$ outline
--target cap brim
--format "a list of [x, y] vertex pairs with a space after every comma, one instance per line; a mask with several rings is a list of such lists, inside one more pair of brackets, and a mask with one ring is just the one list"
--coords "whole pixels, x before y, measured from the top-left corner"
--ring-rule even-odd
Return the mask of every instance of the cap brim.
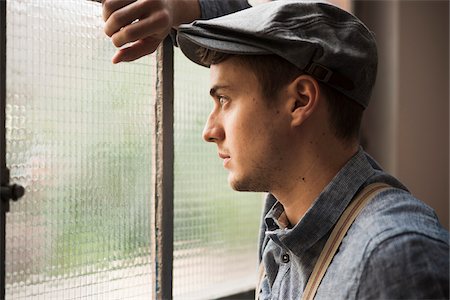
[[204, 48], [220, 52], [237, 55], [259, 55], [270, 54], [270, 52], [266, 50], [246, 44], [245, 41], [237, 40], [228, 40], [221, 36], [217, 36], [213, 34], [207, 34], [201, 35], [189, 32], [181, 27], [180, 28], [177, 35], [177, 42], [179, 47], [185, 56], [189, 58], [192, 61], [203, 66], [210, 67], [199, 59], [198, 49], [204, 49]]

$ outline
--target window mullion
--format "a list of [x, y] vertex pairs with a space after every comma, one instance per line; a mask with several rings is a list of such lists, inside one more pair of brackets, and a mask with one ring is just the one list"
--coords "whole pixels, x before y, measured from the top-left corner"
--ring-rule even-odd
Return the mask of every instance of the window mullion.
[[[8, 184], [9, 179], [6, 172], [2, 172], [6, 169], [6, 138], [5, 134], [6, 94], [6, 0], [0, 0], [0, 171], [0, 183], [4, 185]], [[9, 202], [0, 200], [0, 232], [1, 236], [0, 241], [0, 295], [0, 299], [5, 299], [5, 234], [6, 212], [7, 213]]]
[[174, 136], [173, 123], [174, 119], [173, 76], [173, 47], [171, 39], [167, 38], [157, 50], [157, 74], [155, 114], [154, 152], [154, 189], [155, 197], [154, 240], [155, 284], [153, 299], [172, 299], [173, 250], [174, 183]]

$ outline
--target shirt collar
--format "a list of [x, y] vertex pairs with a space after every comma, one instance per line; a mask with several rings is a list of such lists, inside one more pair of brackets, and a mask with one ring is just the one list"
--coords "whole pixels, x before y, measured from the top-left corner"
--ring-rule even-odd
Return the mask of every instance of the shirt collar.
[[291, 227], [286, 215], [285, 212], [283, 205], [279, 202], [276, 202], [272, 208], [270, 210], [265, 217], [265, 220], [267, 231], [275, 231], [279, 229], [286, 229], [290, 227]]
[[364, 151], [361, 148], [345, 165], [325, 188], [317, 198], [301, 220], [291, 229], [284, 228], [280, 226], [279, 219], [284, 212], [283, 206], [278, 201], [267, 214], [265, 220], [267, 230], [266, 234], [274, 238], [298, 256], [316, 243], [330, 231], [337, 221], [354, 196], [367, 180], [376, 172], [367, 159]]

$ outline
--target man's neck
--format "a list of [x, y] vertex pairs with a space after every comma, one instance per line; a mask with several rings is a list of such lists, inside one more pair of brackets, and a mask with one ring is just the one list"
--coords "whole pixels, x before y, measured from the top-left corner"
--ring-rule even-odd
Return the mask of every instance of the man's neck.
[[291, 225], [297, 224], [322, 191], [331, 181], [341, 169], [351, 158], [358, 150], [359, 147], [356, 143], [350, 146], [343, 146], [342, 144], [332, 145], [325, 147], [313, 147], [304, 151], [303, 155], [298, 155], [302, 160], [293, 164], [292, 172], [281, 188], [271, 192], [283, 206], [287, 217]]

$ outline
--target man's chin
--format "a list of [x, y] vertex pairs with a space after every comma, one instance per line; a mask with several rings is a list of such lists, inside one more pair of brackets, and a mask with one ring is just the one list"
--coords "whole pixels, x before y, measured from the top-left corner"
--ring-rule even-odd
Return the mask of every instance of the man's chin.
[[228, 182], [231, 188], [236, 191], [245, 192], [267, 192], [267, 188], [263, 188], [261, 184], [256, 184], [256, 183], [249, 180], [233, 178], [230, 173], [228, 178]]

